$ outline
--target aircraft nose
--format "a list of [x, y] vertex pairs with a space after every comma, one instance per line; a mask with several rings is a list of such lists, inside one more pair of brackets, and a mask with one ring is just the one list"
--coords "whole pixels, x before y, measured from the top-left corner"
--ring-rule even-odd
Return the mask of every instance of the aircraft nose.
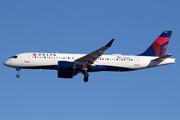
[[6, 60], [3, 64], [6, 66], [10, 66], [11, 62], [8, 60]]

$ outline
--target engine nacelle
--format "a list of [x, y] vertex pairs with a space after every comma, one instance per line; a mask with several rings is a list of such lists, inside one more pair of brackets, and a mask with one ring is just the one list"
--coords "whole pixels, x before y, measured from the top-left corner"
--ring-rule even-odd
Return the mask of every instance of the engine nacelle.
[[73, 71], [73, 62], [63, 61], [58, 61], [58, 71]]
[[73, 78], [74, 74], [73, 73], [73, 62], [63, 61], [58, 61], [58, 68], [57, 66], [58, 70], [58, 78]]

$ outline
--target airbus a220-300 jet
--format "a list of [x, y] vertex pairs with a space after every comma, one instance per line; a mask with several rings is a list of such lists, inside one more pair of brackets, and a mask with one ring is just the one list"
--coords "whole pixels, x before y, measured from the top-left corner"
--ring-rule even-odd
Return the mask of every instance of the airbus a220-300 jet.
[[152, 44], [146, 51], [140, 54], [136, 55], [125, 55], [117, 54], [107, 55], [103, 55], [105, 50], [107, 50], [112, 44], [114, 40], [113, 38], [109, 43], [108, 43], [104, 46], [93, 52], [88, 54], [73, 54], [51, 53], [43, 53], [33, 52], [17, 54], [18, 55], [13, 56], [6, 61], [5, 60], [4, 65], [10, 67], [15, 68], [18, 72], [17, 76], [15, 77], [19, 78], [19, 74], [20, 69], [50, 69], [57, 70], [57, 74], [58, 78], [71, 78], [81, 72], [84, 76], [84, 82], [87, 82], [89, 76], [88, 72], [109, 71], [129, 71], [155, 67], [168, 64], [175, 63], [176, 59], [170, 58], [169, 57], [173, 54], [169, 54], [165, 55], [165, 54], [172, 31], [164, 31]]

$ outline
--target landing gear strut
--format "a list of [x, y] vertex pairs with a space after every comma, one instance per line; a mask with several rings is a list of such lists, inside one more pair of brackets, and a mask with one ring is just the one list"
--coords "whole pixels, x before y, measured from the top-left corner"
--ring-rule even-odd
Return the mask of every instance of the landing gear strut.
[[87, 71], [85, 71], [83, 72], [84, 76], [84, 82], [88, 82], [88, 79], [89, 75]]
[[19, 74], [20, 68], [16, 68], [16, 69], [18, 72], [19, 73], [15, 76], [18, 78], [21, 76]]

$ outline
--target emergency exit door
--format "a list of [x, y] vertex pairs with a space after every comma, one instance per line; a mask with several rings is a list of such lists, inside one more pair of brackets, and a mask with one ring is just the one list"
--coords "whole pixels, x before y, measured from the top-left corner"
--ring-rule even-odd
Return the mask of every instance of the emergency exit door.
[[134, 58], [134, 66], [139, 66], [139, 58], [140, 57], [136, 56]]

